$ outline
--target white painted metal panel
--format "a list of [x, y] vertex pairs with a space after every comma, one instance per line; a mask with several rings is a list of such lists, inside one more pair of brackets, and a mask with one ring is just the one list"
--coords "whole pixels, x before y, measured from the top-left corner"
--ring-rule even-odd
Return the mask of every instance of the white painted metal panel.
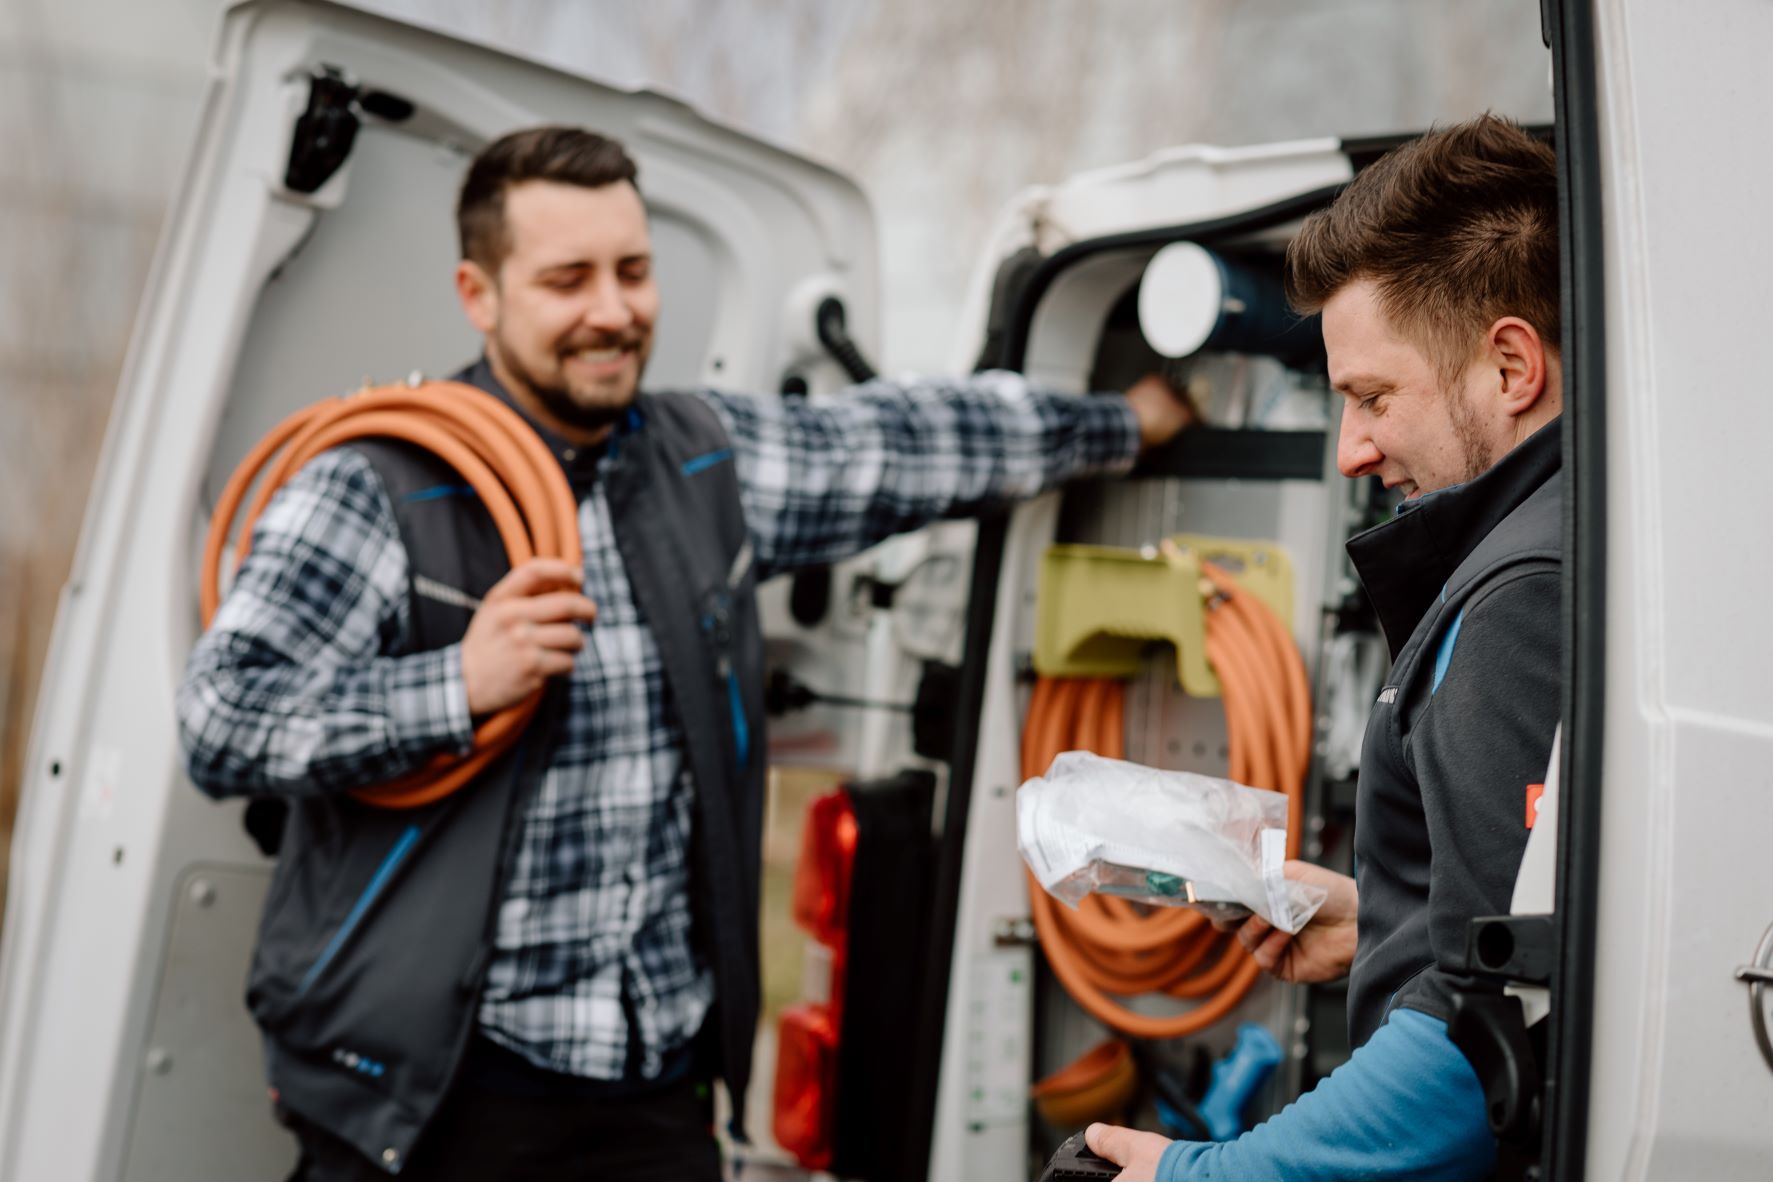
[[1773, 405], [1766, 396], [1764, 274], [1773, 253], [1773, 166], [1764, 150], [1773, 97], [1764, 82], [1773, 8], [1760, 0], [1671, 5], [1649, 0], [1608, 0], [1597, 5], [1608, 342], [1608, 628], [1601, 872], [1588, 1157], [1590, 1178], [1762, 1179], [1773, 1161], [1773, 1069], [1754, 1048], [1747, 988], [1733, 978], [1773, 919], [1766, 855], [1773, 817], [1773, 631], [1766, 623], [1766, 589], [1773, 581], [1766, 478]]

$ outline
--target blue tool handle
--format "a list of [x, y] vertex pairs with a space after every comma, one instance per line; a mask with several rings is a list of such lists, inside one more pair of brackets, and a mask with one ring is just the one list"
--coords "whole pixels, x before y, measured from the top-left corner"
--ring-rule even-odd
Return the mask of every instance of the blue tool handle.
[[1197, 1109], [1214, 1141], [1233, 1140], [1244, 1131], [1242, 1113], [1252, 1097], [1266, 1082], [1283, 1057], [1282, 1047], [1264, 1026], [1251, 1022], [1239, 1026], [1235, 1045], [1227, 1056], [1213, 1064], [1208, 1091]]

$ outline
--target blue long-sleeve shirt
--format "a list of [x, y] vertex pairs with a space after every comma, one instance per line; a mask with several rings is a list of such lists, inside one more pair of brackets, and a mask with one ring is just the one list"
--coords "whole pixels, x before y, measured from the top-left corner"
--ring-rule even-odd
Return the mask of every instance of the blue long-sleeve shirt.
[[1488, 1127], [1482, 1085], [1462, 1052], [1451, 1042], [1444, 1022], [1413, 1009], [1395, 1010], [1372, 1038], [1315, 1088], [1269, 1120], [1235, 1140], [1221, 1143], [1176, 1142], [1163, 1154], [1156, 1182], [1247, 1182], [1279, 1178], [1292, 1182], [1345, 1182], [1357, 1179], [1408, 1178], [1422, 1182], [1470, 1182], [1487, 1177], [1494, 1168], [1497, 1147]]

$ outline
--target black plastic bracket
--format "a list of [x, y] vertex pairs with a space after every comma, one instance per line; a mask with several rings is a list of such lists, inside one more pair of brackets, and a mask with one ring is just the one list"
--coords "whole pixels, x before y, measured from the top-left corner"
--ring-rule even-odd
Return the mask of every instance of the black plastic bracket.
[[1463, 972], [1475, 980], [1453, 992], [1449, 1035], [1473, 1067], [1484, 1089], [1488, 1123], [1499, 1144], [1497, 1178], [1534, 1180], [1541, 1176], [1536, 1157], [1543, 1128], [1544, 1089], [1542, 1051], [1534, 1036], [1543, 1037], [1544, 1026], [1529, 1030], [1520, 998], [1504, 993], [1503, 984], [1549, 985], [1555, 964], [1556, 934], [1550, 915], [1478, 916], [1468, 922]]
[[361, 123], [357, 110], [358, 88], [347, 80], [336, 67], [323, 66], [311, 76], [308, 104], [296, 123], [284, 179], [284, 186], [293, 192], [308, 194], [316, 192], [342, 167], [351, 150]]
[[1510, 982], [1535, 985], [1549, 985], [1556, 957], [1556, 932], [1550, 915], [1477, 916], [1468, 922], [1464, 970], [1474, 975]]
[[1497, 991], [1472, 990], [1455, 993], [1448, 1035], [1471, 1064], [1483, 1086], [1490, 1129], [1500, 1142], [1513, 1146], [1536, 1147], [1541, 1127], [1541, 1068], [1525, 1023], [1520, 998]]

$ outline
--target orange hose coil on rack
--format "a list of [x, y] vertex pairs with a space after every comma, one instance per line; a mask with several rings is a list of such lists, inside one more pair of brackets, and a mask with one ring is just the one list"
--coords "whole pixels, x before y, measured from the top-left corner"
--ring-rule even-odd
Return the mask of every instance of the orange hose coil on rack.
[[[274, 493], [304, 465], [324, 451], [358, 439], [383, 438], [409, 442], [436, 454], [460, 474], [490, 513], [513, 567], [536, 557], [559, 557], [575, 568], [583, 564], [575, 499], [557, 459], [521, 416], [492, 395], [462, 383], [435, 381], [409, 386], [384, 386], [317, 403], [287, 417], [251, 450], [232, 473], [211, 517], [201, 572], [201, 619], [208, 629], [221, 602], [221, 566], [233, 519], [262, 470], [265, 474], [240, 526], [235, 566], [247, 556], [254, 524]], [[515, 742], [536, 712], [542, 692], [490, 716], [475, 728], [473, 748], [463, 756], [440, 755], [424, 768], [383, 785], [353, 790], [352, 795], [365, 803], [386, 808], [413, 808], [438, 800], [469, 782]]]
[[[1219, 1021], [1246, 996], [1261, 971], [1234, 938], [1219, 934], [1201, 914], [1189, 908], [1152, 908], [1145, 914], [1129, 900], [1092, 893], [1075, 911], [1058, 904], [1029, 876], [1032, 910], [1042, 949], [1067, 992], [1090, 1014], [1114, 1029], [1138, 1038], [1165, 1039], [1191, 1035]], [[1212, 594], [1206, 625], [1207, 655], [1221, 683], [1229, 740], [1229, 777], [1242, 784], [1284, 792], [1289, 798], [1288, 855], [1297, 857], [1311, 742], [1309, 690], [1303, 665], [1285, 625], [1267, 607], [1239, 588], [1228, 572], [1210, 565], [1202, 566]], [[1021, 746], [1022, 779], [1041, 776], [1061, 752], [1083, 749], [1113, 758], [1124, 758], [1124, 684], [1115, 680], [1040, 679], [1034, 686]], [[1192, 1009], [1169, 1018], [1138, 1014], [1113, 999], [1152, 992], [1201, 1001]]]

